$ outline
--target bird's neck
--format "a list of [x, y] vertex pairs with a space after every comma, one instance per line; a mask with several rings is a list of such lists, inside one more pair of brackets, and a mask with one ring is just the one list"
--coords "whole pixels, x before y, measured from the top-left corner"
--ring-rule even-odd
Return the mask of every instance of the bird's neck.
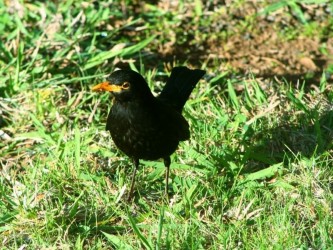
[[149, 107], [154, 104], [155, 98], [152, 94], [147, 96], [143, 98], [138, 97], [136, 98], [123, 99], [121, 98], [115, 98], [114, 100], [114, 104], [125, 107], [126, 108], [145, 107]]

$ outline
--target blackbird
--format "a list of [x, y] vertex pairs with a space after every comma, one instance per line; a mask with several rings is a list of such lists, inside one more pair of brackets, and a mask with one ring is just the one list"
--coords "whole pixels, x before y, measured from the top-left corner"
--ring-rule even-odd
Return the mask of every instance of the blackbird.
[[108, 77], [106, 81], [97, 85], [92, 88], [93, 91], [107, 91], [111, 93], [114, 98], [113, 103], [108, 116], [106, 126], [106, 130], [110, 131], [112, 139], [118, 148], [124, 153], [131, 158], [134, 166], [128, 200], [131, 200], [134, 187], [136, 172], [139, 166], [139, 159], [152, 160], [163, 159], [166, 170], [165, 181], [166, 179], [165, 190], [167, 196], [170, 162], [170, 156], [177, 148], [180, 141], [188, 140], [190, 136], [189, 126], [186, 120], [181, 114], [183, 107], [192, 91], [200, 79], [206, 72], [198, 69], [191, 70], [186, 67], [174, 67], [166, 84], [158, 97], [154, 97], [150, 90], [146, 81], [139, 73], [131, 70], [119, 70], [114, 72]]

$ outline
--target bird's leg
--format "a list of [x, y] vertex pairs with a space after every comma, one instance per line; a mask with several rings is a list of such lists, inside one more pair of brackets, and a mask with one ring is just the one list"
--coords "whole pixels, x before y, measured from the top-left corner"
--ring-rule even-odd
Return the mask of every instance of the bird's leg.
[[130, 190], [128, 195], [128, 199], [126, 200], [130, 201], [132, 197], [133, 192], [135, 183], [136, 172], [139, 166], [139, 159], [133, 158], [132, 160], [134, 168], [133, 171], [132, 177]]
[[164, 159], [164, 164], [166, 168], [165, 183], [165, 191], [167, 198], [168, 199], [169, 199], [168, 190], [169, 178], [170, 162], [171, 164], [170, 156], [166, 157]]

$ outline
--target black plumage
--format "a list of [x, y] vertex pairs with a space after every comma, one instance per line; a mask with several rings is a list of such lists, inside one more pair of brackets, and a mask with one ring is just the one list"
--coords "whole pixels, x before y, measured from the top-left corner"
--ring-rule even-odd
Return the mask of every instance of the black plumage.
[[167, 193], [170, 162], [170, 155], [177, 149], [179, 142], [189, 139], [190, 135], [189, 126], [186, 120], [181, 114], [182, 109], [194, 88], [200, 79], [206, 72], [198, 69], [191, 70], [186, 67], [176, 67], [172, 69], [171, 75], [161, 93], [157, 98], [153, 96], [144, 78], [137, 72], [130, 70], [119, 70], [112, 73], [109, 77], [106, 82], [99, 84], [92, 89], [110, 91], [115, 98], [107, 119], [106, 130], [110, 131], [112, 138], [119, 149], [132, 159], [134, 166], [130, 191], [127, 199], [131, 199], [134, 187], [136, 171], [139, 166], [139, 159], [150, 160], [163, 159], [166, 169], [166, 191]]

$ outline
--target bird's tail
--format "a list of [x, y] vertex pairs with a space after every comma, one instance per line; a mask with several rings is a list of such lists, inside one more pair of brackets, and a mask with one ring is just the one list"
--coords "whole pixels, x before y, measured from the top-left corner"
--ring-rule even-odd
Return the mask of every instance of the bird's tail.
[[160, 100], [170, 105], [175, 107], [178, 111], [181, 111], [189, 97], [192, 91], [195, 87], [198, 82], [203, 76], [206, 72], [204, 70], [196, 69], [192, 70], [186, 67], [177, 67], [173, 68], [170, 76], [167, 82], [162, 91], [158, 97]]

